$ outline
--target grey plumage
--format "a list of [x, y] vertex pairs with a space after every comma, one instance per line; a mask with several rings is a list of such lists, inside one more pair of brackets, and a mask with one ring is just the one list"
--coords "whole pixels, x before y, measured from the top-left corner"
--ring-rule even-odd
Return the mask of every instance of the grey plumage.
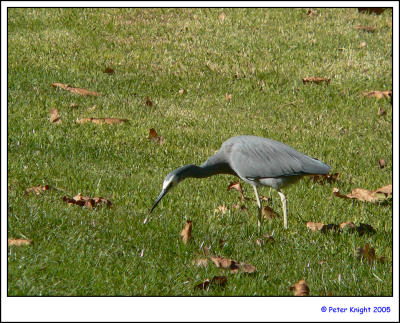
[[237, 136], [229, 139], [223, 143], [219, 151], [200, 166], [192, 165], [187, 165], [174, 170], [168, 174], [165, 178], [162, 191], [150, 211], [151, 213], [165, 194], [175, 185], [184, 179], [189, 177], [200, 178], [212, 176], [218, 174], [227, 174], [234, 175], [253, 186], [257, 200], [258, 208], [258, 225], [261, 226], [261, 204], [257, 190], [257, 186], [269, 186], [277, 190], [281, 198], [283, 207], [284, 223], [285, 228], [287, 228], [287, 222], [286, 199], [280, 189], [295, 182], [303, 176], [308, 175], [326, 174], [330, 172], [330, 167], [317, 159], [307, 156], [292, 148], [280, 142], [270, 139], [253, 136]]

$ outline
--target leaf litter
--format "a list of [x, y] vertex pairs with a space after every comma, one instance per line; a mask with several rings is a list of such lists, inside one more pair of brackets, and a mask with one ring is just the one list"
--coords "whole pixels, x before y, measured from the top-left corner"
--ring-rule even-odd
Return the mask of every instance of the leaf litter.
[[112, 206], [112, 202], [105, 198], [101, 197], [96, 197], [92, 198], [87, 196], [84, 196], [80, 193], [79, 193], [72, 198], [65, 196], [63, 197], [63, 201], [69, 204], [69, 205], [73, 205], [84, 206], [88, 208], [91, 208], [105, 204], [108, 206]]
[[339, 189], [333, 187], [333, 194], [338, 197], [346, 199], [356, 199], [361, 201], [375, 203], [384, 201], [392, 197], [392, 183], [383, 187], [376, 189], [375, 191], [371, 191], [367, 189], [357, 188], [353, 189], [351, 193], [345, 195], [340, 193]]
[[56, 88], [60, 88], [64, 90], [68, 91], [72, 93], [84, 96], [100, 96], [103, 94], [93, 91], [82, 88], [76, 88], [71, 86], [67, 84], [59, 83], [53, 83], [50, 85]]

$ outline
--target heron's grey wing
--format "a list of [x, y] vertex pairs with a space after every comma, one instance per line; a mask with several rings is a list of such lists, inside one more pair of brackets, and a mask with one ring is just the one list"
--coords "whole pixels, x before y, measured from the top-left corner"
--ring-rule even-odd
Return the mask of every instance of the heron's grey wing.
[[305, 155], [290, 147], [282, 143], [265, 138], [255, 139], [252, 136], [249, 141], [244, 138], [232, 144], [230, 155], [230, 163], [233, 170], [242, 178], [274, 178], [284, 176], [291, 176], [311, 174], [325, 174], [330, 171], [330, 167], [322, 162], [318, 160]]

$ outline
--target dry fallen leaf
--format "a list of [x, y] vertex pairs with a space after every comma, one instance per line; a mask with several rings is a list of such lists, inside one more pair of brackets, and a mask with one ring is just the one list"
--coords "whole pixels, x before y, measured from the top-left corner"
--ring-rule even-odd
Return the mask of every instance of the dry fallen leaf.
[[153, 105], [153, 104], [149, 97], [147, 95], [146, 100], [145, 102], [147, 106], [152, 107]]
[[311, 9], [310, 8], [307, 12], [307, 16], [311, 18], [313, 16], [317, 13]]
[[232, 97], [232, 94], [226, 93], [225, 98], [227, 102], [231, 102], [230, 101]]
[[376, 261], [378, 261], [382, 263], [386, 261], [386, 258], [382, 256], [377, 258], [375, 250], [372, 246], [371, 248], [367, 242], [364, 246], [365, 247], [359, 247], [355, 249], [355, 253], [357, 257], [361, 260], [367, 260], [369, 264], [371, 264]]
[[280, 217], [278, 213], [275, 212], [272, 208], [267, 205], [266, 205], [262, 207], [262, 210], [263, 218], [268, 220]]
[[215, 257], [211, 257], [211, 259], [218, 269], [219, 268], [228, 268], [233, 269], [231, 268], [236, 267], [236, 263], [234, 260], [217, 256]]
[[43, 191], [49, 190], [50, 189], [49, 185], [44, 185], [46, 186], [36, 186], [28, 188], [25, 190], [25, 194], [31, 193], [32, 192], [37, 194], [38, 195]]
[[384, 187], [378, 189], [374, 191], [359, 188], [353, 189], [351, 193], [346, 195], [341, 194], [339, 190], [337, 188], [333, 188], [333, 194], [338, 197], [343, 198], [352, 199], [356, 199], [362, 201], [370, 202], [374, 203], [376, 202], [383, 201], [392, 195], [392, 186], [391, 184]]
[[303, 83], [310, 83], [308, 82], [319, 84], [323, 82], [327, 83], [328, 84], [330, 83], [330, 79], [328, 78], [321, 77], [317, 77], [313, 76], [315, 77], [310, 77], [302, 78]]
[[368, 44], [364, 41], [362, 42], [361, 43], [359, 47], [362, 48], [366, 47], [367, 45]]
[[381, 159], [378, 161], [379, 166], [381, 169], [385, 167], [386, 165], [386, 164], [385, 160]]
[[52, 86], [56, 88], [60, 88], [73, 93], [85, 96], [99, 96], [103, 94], [96, 92], [81, 88], [76, 88], [72, 87], [69, 85], [61, 83], [53, 83]]
[[307, 222], [306, 225], [312, 232], [319, 231], [325, 233], [329, 231], [337, 231], [339, 228], [339, 226], [335, 224], [327, 224], [311, 222]]
[[275, 241], [273, 236], [271, 235], [265, 234], [263, 237], [256, 240], [257, 245], [261, 246], [265, 246], [266, 245], [270, 242], [271, 243]]
[[110, 206], [113, 204], [108, 199], [101, 197], [96, 197], [92, 198], [90, 197], [84, 196], [83, 197], [81, 193], [78, 193], [77, 195], [72, 198], [70, 198], [66, 196], [63, 197], [63, 201], [71, 205], [75, 205], [84, 206], [88, 208], [92, 208], [99, 205], [104, 204], [108, 205], [106, 206]]
[[358, 12], [362, 13], [366, 13], [370, 14], [375, 13], [377, 15], [379, 15], [383, 13], [383, 11], [387, 8], [375, 8], [361, 7], [363, 8], [358, 8]]
[[114, 74], [114, 69], [110, 68], [111, 67], [106, 67], [103, 72], [109, 74]]
[[186, 91], [183, 89], [181, 89], [178, 91], [179, 95], [183, 95]]
[[226, 15], [224, 12], [219, 15], [219, 19], [220, 21], [224, 21], [226, 17]]
[[76, 120], [76, 122], [80, 124], [87, 123], [92, 122], [90, 123], [101, 124], [120, 124], [128, 121], [127, 119], [115, 118], [81, 118]]
[[71, 103], [70, 107], [76, 109], [74, 108], [78, 108], [78, 104], [74, 103]]
[[215, 208], [214, 212], [219, 212], [223, 214], [225, 214], [227, 212], [228, 208], [225, 206], [221, 205], [219, 206], [216, 208]]
[[387, 112], [383, 109], [380, 107], [378, 109], [378, 114], [379, 116], [383, 116], [387, 114]]
[[308, 296], [309, 294], [309, 288], [307, 285], [305, 280], [300, 280], [295, 284], [290, 287], [291, 292], [292, 291], [294, 291], [294, 296]]
[[227, 282], [227, 277], [225, 276], [214, 276], [212, 280], [211, 279], [211, 284], [214, 285], [225, 286]]
[[219, 268], [230, 269], [232, 274], [241, 272], [246, 273], [252, 273], [256, 271], [256, 267], [250, 264], [243, 263], [239, 263], [231, 259], [218, 256], [214, 257], [211, 257], [211, 259], [218, 269]]
[[207, 279], [203, 282], [195, 286], [195, 290], [196, 289], [208, 290], [211, 287], [216, 286], [220, 286], [222, 287], [226, 285], [227, 281], [227, 277], [225, 276], [214, 276], [211, 281], [208, 279]]
[[321, 230], [324, 225], [323, 223], [307, 222], [306, 224], [307, 228], [309, 228], [312, 232], [319, 231]]
[[192, 225], [192, 221], [188, 220], [187, 220], [184, 228], [181, 232], [181, 236], [184, 243], [187, 244], [187, 243], [191, 237]]
[[151, 128], [149, 132], [149, 136], [148, 139], [160, 144], [160, 147], [164, 142], [164, 138], [163, 136], [159, 136], [154, 128]]
[[356, 229], [356, 225], [351, 221], [347, 222], [344, 222], [339, 225], [340, 229], [343, 230], [354, 230]]
[[59, 111], [56, 109], [51, 109], [50, 112], [50, 121], [51, 123], [55, 123], [58, 124], [62, 122], [61, 118], [59, 114]]
[[8, 246], [18, 246], [33, 245], [33, 240], [27, 239], [17, 239], [12, 238], [8, 239]]
[[355, 26], [354, 29], [368, 32], [374, 32], [376, 28], [377, 27], [371, 26]]
[[360, 223], [359, 226], [356, 227], [356, 231], [358, 232], [359, 236], [361, 236], [367, 233], [372, 233], [372, 234], [376, 233], [376, 231], [371, 225], [364, 223]]
[[227, 189], [228, 191], [232, 189], [236, 190], [240, 193], [242, 202], [245, 199], [244, 196], [242, 188], [241, 183], [237, 181], [233, 182], [232, 182], [229, 184]]
[[336, 182], [339, 176], [339, 173], [334, 173], [334, 174], [316, 175], [311, 175], [310, 178], [314, 181], [312, 182], [322, 184], [325, 182], [329, 183]]
[[368, 97], [374, 97], [378, 99], [384, 98], [389, 99], [391, 99], [392, 95], [392, 90], [383, 91], [379, 91], [377, 90], [375, 91], [363, 92], [362, 95]]

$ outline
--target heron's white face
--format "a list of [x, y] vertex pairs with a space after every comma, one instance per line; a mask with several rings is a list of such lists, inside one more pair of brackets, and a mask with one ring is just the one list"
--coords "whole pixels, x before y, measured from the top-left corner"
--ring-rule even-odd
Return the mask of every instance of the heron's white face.
[[170, 189], [178, 183], [178, 179], [177, 176], [167, 176], [164, 181], [163, 184], [162, 188], [163, 190]]

